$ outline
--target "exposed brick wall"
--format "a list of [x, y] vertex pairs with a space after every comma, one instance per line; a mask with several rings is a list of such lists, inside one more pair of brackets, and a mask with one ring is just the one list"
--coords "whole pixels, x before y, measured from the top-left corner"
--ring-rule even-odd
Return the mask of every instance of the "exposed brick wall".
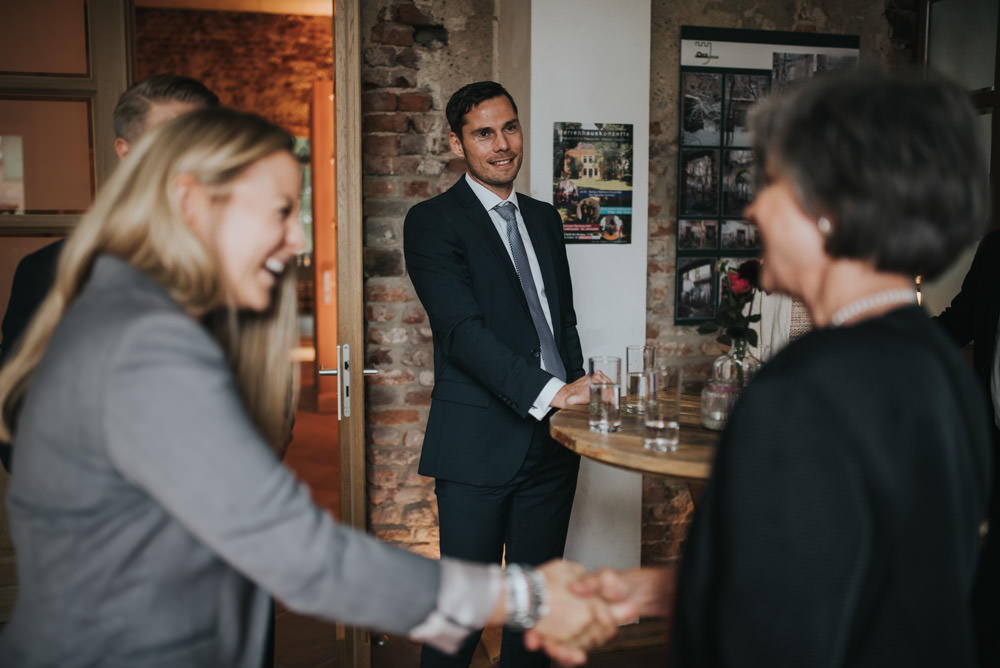
[[443, 108], [452, 92], [466, 82], [491, 78], [493, 0], [470, 0], [466, 2], [381, 0], [362, 3], [363, 212], [365, 239], [364, 261], [367, 321], [367, 364], [383, 371], [367, 381], [370, 529], [381, 538], [427, 555], [438, 555], [437, 519], [432, 480], [416, 474], [433, 382], [431, 333], [425, 314], [406, 275], [402, 251], [402, 224], [409, 207], [450, 187], [464, 171], [464, 163], [449, 153]]
[[256, 112], [287, 128], [298, 136], [308, 136], [310, 98], [314, 80], [332, 80], [333, 64], [332, 19], [328, 16], [285, 15], [241, 12], [176, 10], [137, 7], [136, 12], [136, 81], [156, 73], [172, 73], [190, 76], [200, 80], [217, 93], [224, 104]]

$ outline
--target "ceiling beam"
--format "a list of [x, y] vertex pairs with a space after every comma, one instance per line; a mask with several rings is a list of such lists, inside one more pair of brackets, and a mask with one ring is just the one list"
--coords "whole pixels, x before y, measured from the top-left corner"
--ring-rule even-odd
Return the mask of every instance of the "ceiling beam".
[[140, 7], [197, 10], [246, 12], [285, 14], [320, 15], [332, 16], [332, 0], [135, 0], [135, 6]]

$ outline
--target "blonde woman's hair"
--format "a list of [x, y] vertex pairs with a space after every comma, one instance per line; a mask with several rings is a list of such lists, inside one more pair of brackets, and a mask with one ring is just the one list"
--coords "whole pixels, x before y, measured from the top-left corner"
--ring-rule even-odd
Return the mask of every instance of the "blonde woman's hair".
[[183, 218], [174, 183], [182, 175], [188, 175], [207, 188], [217, 204], [226, 202], [232, 182], [255, 162], [280, 151], [292, 152], [294, 140], [286, 131], [253, 114], [220, 107], [192, 111], [162, 125], [144, 137], [118, 167], [61, 251], [55, 282], [23, 336], [18, 350], [0, 371], [0, 439], [10, 441], [16, 431], [17, 414], [34, 370], [43, 356], [55, 327], [86, 284], [97, 256], [105, 254], [124, 259], [159, 283], [189, 314], [204, 314], [202, 321], [225, 352], [244, 404], [262, 436], [280, 452], [287, 442], [297, 389], [297, 378], [289, 353], [296, 340], [295, 265], [290, 263], [277, 285], [270, 308], [263, 312], [236, 311], [224, 290], [216, 262]]

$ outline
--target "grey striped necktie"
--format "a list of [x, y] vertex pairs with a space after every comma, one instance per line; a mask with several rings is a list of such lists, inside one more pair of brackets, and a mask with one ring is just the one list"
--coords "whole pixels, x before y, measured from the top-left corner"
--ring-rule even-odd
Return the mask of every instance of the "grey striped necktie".
[[496, 206], [495, 209], [506, 223], [506, 232], [515, 269], [528, 305], [530, 314], [540, 342], [542, 365], [546, 371], [561, 380], [566, 381], [566, 371], [560, 356], [551, 330], [545, 317], [531, 271], [523, 241], [517, 227], [514, 203], [507, 201]]

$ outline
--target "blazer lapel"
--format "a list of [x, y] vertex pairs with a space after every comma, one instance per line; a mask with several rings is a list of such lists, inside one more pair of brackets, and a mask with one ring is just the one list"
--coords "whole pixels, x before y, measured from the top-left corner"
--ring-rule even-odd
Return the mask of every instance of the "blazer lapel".
[[538, 262], [544, 283], [546, 298], [548, 302], [553, 331], [556, 341], [559, 341], [558, 333], [561, 329], [561, 324], [559, 302], [559, 288], [553, 260], [554, 250], [543, 227], [543, 222], [535, 213], [528, 198], [518, 194], [518, 203], [525, 203], [520, 209]]
[[527, 314], [528, 306], [511, 258], [497, 232], [492, 220], [480, 201], [472, 191], [466, 182], [464, 175], [452, 189], [458, 201], [464, 210], [469, 221], [470, 228], [478, 233], [484, 244], [492, 251], [503, 274], [510, 284], [511, 289], [520, 296]]

